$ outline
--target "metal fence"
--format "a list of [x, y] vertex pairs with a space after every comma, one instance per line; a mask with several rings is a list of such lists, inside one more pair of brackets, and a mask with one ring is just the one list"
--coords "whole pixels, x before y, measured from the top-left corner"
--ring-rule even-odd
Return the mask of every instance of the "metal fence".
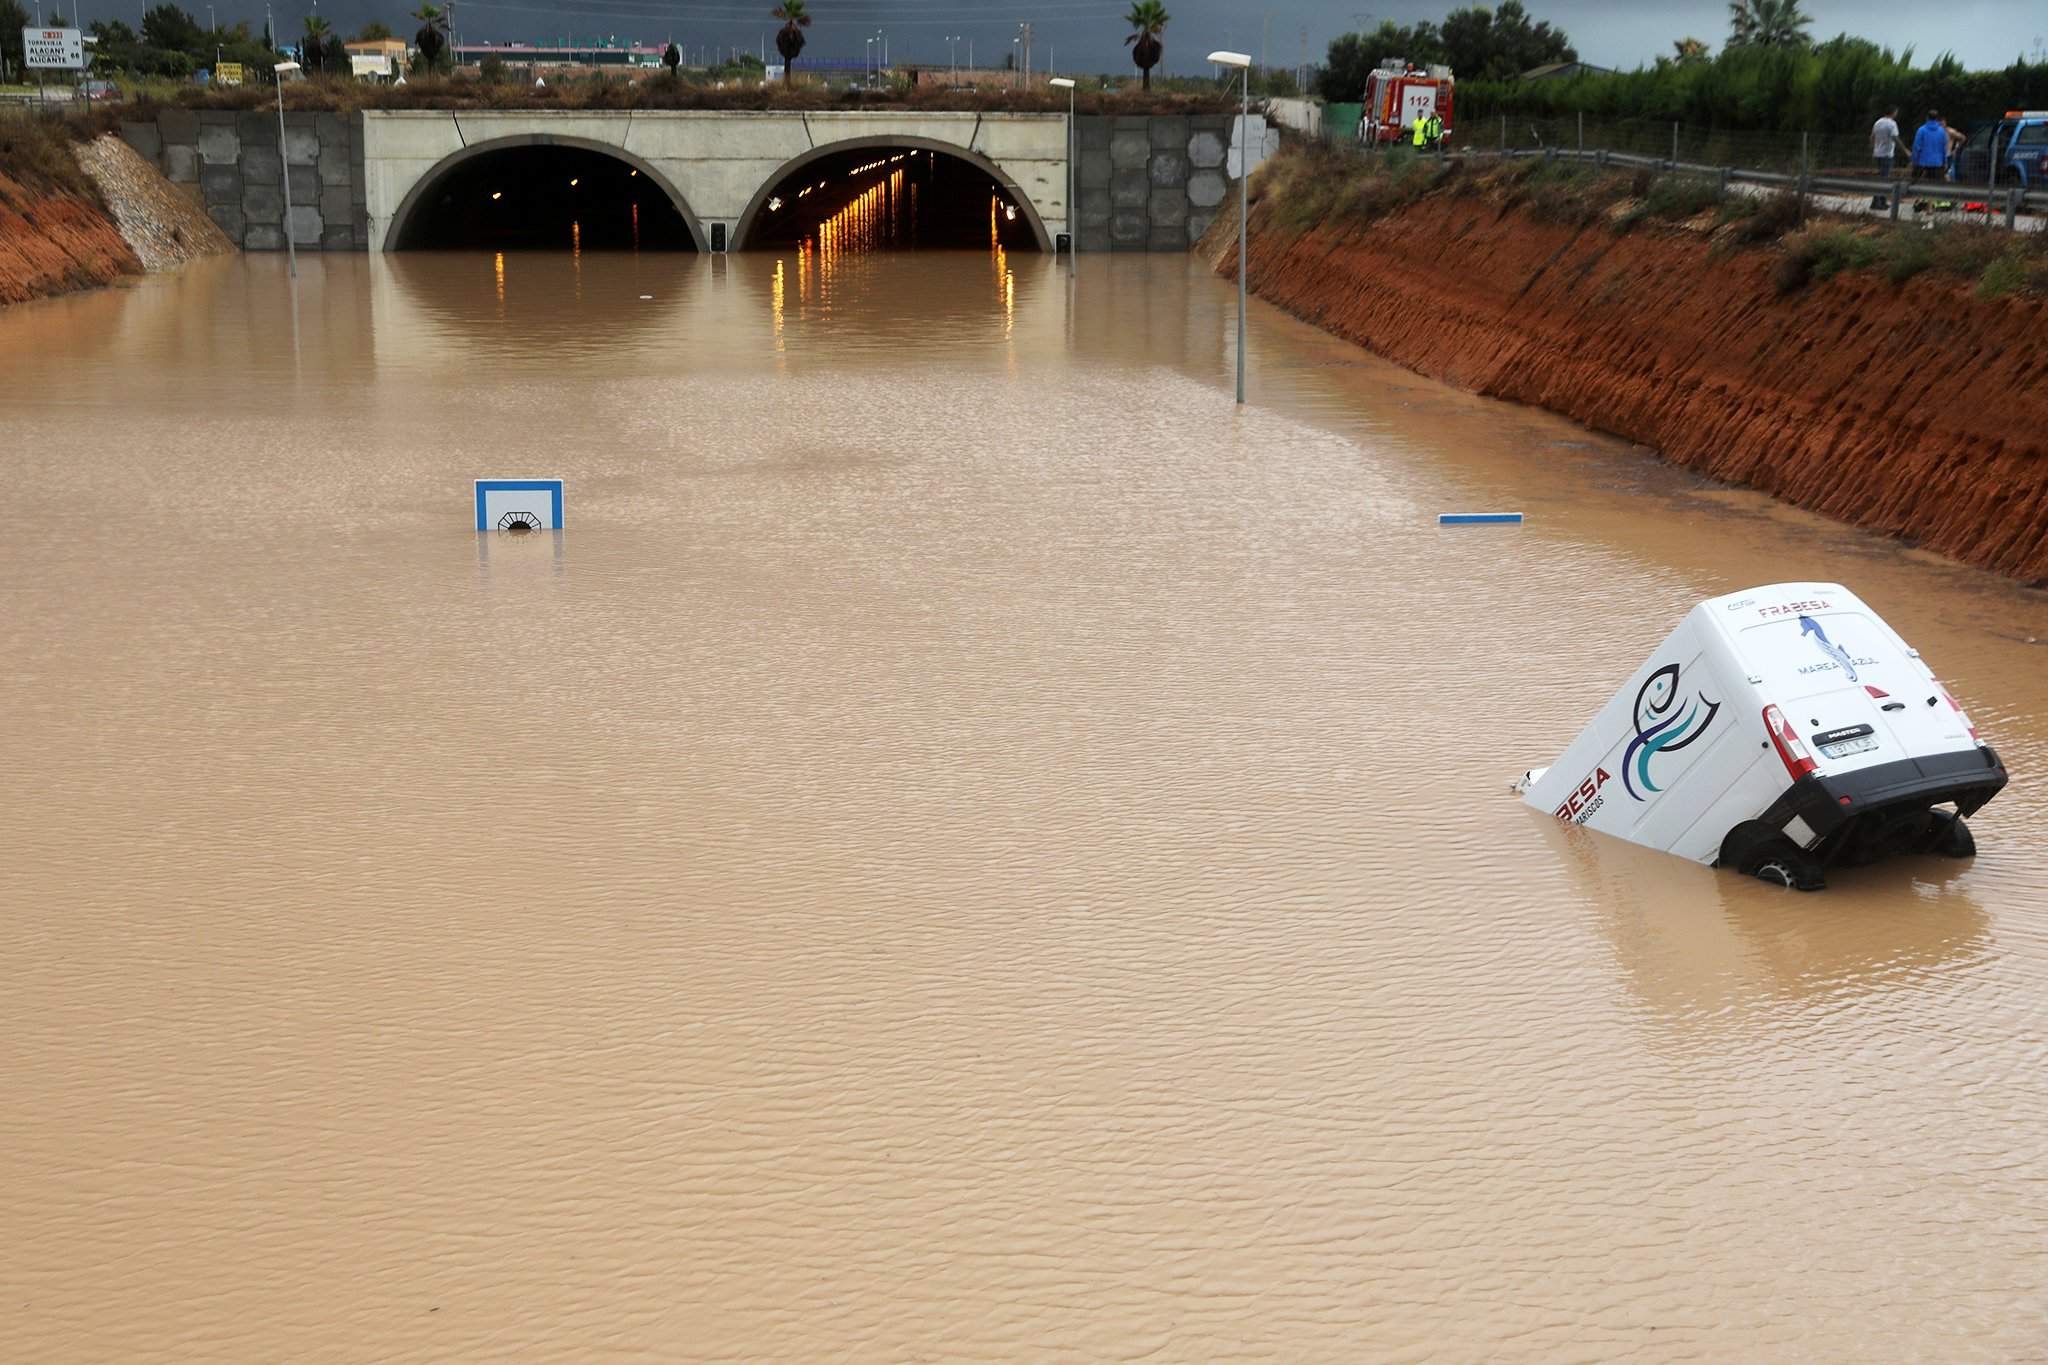
[[[1498, 114], [1492, 118], [1462, 122], [1446, 145], [1428, 153], [1435, 156], [1552, 157], [1632, 169], [1642, 168], [1717, 181], [1724, 191], [1737, 187], [1794, 193], [1823, 211], [1903, 216], [1932, 211], [2008, 228], [2040, 231], [2048, 211], [2048, 186], [2022, 187], [2007, 170], [1998, 185], [1961, 183], [1943, 178], [1910, 179], [1909, 167], [1901, 160], [1889, 176], [1881, 175], [1862, 135], [1736, 132], [1641, 120], [1533, 119]], [[1371, 150], [1354, 140], [1339, 137], [1326, 119], [1322, 142], [1366, 154]]]

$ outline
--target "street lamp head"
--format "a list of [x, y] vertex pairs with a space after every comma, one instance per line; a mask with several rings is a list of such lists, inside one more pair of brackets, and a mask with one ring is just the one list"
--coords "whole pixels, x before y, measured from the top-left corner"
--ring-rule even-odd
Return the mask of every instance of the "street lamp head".
[[1073, 89], [1075, 86], [1075, 81], [1069, 78], [1053, 77], [1048, 82], [1049, 85], [1060, 88]]
[[280, 75], [301, 70], [301, 66], [297, 61], [287, 61], [275, 64], [273, 69], [275, 73]]
[[1248, 54], [1226, 51], [1216, 51], [1209, 54], [1207, 60], [1213, 64], [1239, 69], [1248, 68], [1252, 59]]

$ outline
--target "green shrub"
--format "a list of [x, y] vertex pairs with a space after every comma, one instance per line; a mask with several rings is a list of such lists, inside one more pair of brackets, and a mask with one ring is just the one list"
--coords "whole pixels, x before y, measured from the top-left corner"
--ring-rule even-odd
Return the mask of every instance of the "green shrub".
[[1876, 269], [1895, 286], [1926, 272], [1976, 282], [1979, 297], [1989, 299], [2015, 293], [2048, 292], [2048, 247], [2032, 236], [2016, 237], [1973, 225], [1942, 225], [1937, 227], [1891, 226], [1857, 228], [1841, 225], [1818, 226], [1785, 239], [1785, 255], [1774, 275], [1780, 293], [1791, 293], [1812, 280], [1826, 280], [1843, 271]]
[[1505, 207], [1519, 207], [1539, 221], [1581, 227], [1597, 219], [1602, 212], [1627, 194], [1628, 181], [1589, 162], [1541, 158], [1512, 173], [1509, 180], [1513, 187]]
[[55, 189], [97, 197], [97, 191], [76, 160], [73, 137], [66, 120], [32, 115], [0, 115], [0, 170], [32, 190]]
[[1687, 176], [1664, 176], [1656, 180], [1644, 198], [1643, 209], [1647, 216], [1667, 221], [1681, 221], [1692, 218], [1706, 209], [1719, 203], [1723, 198], [1718, 182]]
[[[1986, 264], [1978, 280], [1977, 296], [1984, 299], [1993, 299], [2016, 293], [2048, 294], [2048, 248], [2039, 240], [2040, 234], [2031, 234], [2024, 238], [2009, 241], [1995, 258]], [[1973, 235], [1991, 235], [1979, 232]]]
[[1854, 228], [1833, 225], [1813, 228], [1787, 240], [1785, 244], [1789, 255], [1806, 257], [1812, 277], [1826, 280], [1846, 269], [1867, 269], [1879, 262], [1882, 252], [1878, 241]]
[[1883, 273], [1889, 282], [1898, 285], [1935, 266], [1935, 233], [1905, 230], [1889, 232], [1882, 239]]
[[1775, 192], [1754, 199], [1754, 209], [1731, 219], [1736, 224], [1730, 235], [1738, 245], [1748, 245], [1778, 240], [1798, 227], [1804, 215], [1797, 196], [1780, 192]]

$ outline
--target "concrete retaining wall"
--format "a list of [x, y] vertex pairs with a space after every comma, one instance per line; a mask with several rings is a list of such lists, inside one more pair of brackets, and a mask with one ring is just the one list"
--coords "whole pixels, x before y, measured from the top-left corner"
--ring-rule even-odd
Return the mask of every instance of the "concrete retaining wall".
[[[751, 202], [785, 167], [834, 145], [915, 135], [925, 145], [956, 147], [988, 166], [1033, 208], [1048, 235], [1067, 231], [1065, 118], [1055, 115], [599, 113], [493, 112], [287, 113], [281, 150], [276, 112], [167, 110], [152, 121], [123, 124], [122, 138], [205, 210], [235, 244], [246, 250], [283, 250], [285, 242], [284, 176], [289, 175], [292, 239], [300, 250], [378, 250], [405, 196], [451, 157], [482, 144], [551, 138], [614, 146], [635, 163], [650, 166], [687, 206], [686, 215], [701, 241], [710, 222], [724, 222], [739, 245]], [[1234, 118], [1217, 116], [1081, 116], [1073, 129], [1079, 245], [1082, 251], [1182, 251], [1200, 237], [1234, 192], [1227, 159]]]
[[360, 114], [286, 113], [282, 150], [276, 112], [165, 110], [154, 121], [123, 123], [122, 139], [197, 202], [236, 245], [246, 250], [281, 250], [285, 248], [287, 175], [291, 202], [289, 230], [300, 250], [367, 250], [369, 240]]
[[1082, 251], [1184, 251], [1205, 232], [1216, 213], [1229, 201], [1232, 185], [1226, 163], [1233, 118], [1227, 114], [1193, 116], [1081, 116], [1077, 121], [1077, 155], [1079, 244]]

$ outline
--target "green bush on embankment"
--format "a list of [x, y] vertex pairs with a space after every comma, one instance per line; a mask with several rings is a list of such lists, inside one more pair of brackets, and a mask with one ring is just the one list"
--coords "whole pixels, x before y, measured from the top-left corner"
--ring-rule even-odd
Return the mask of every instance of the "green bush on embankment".
[[1847, 270], [1876, 271], [1897, 285], [1927, 271], [1975, 284], [1979, 297], [1994, 298], [2016, 293], [2048, 294], [2048, 245], [2039, 233], [2007, 233], [1970, 225], [1860, 227], [1836, 222], [1817, 225], [1785, 239], [1785, 254], [1774, 277], [1781, 293], [1792, 293], [1814, 280], [1827, 280]]
[[71, 129], [65, 120], [18, 114], [0, 114], [0, 171], [28, 189], [64, 191], [96, 198], [97, 190], [80, 167], [74, 151], [75, 140]]
[[1419, 156], [1401, 148], [1368, 157], [1311, 144], [1290, 146], [1255, 173], [1250, 195], [1280, 230], [1297, 235], [1323, 228], [1360, 230], [1439, 191], [1492, 199], [1503, 214], [1517, 210], [1538, 221], [1583, 229], [1604, 222], [1617, 234], [1647, 223], [1685, 224], [1709, 236], [1717, 253], [1783, 245], [1776, 281], [1783, 294], [1848, 270], [1875, 270], [1897, 285], [1925, 272], [1975, 284], [1981, 298], [2017, 293], [2048, 294], [2048, 233], [2011, 233], [1978, 225], [1827, 221], [1810, 224], [1800, 202], [1793, 194], [1723, 193], [1716, 180], [1643, 168], [1625, 172], [1563, 157], [1497, 161]]

